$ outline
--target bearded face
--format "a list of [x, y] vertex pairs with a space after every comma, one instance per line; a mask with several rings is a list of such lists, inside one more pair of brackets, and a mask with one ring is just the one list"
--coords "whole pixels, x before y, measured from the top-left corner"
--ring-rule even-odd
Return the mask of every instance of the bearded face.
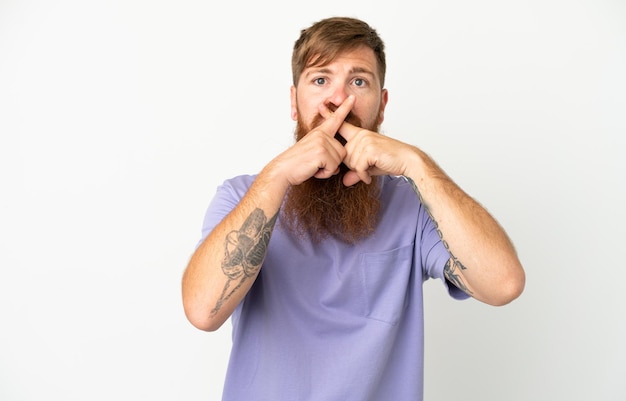
[[[350, 187], [346, 187], [342, 181], [344, 175], [350, 169], [342, 163], [338, 174], [326, 179], [318, 179], [313, 177], [299, 185], [291, 187], [288, 192], [282, 210], [283, 223], [288, 230], [301, 237], [309, 236], [313, 240], [318, 242], [329, 236], [334, 237], [345, 242], [352, 244], [369, 236], [374, 230], [376, 226], [380, 207], [379, 194], [379, 186], [377, 177], [372, 177], [371, 184], [366, 184], [361, 181]], [[299, 140], [324, 120], [321, 116], [317, 116], [309, 127], [298, 117], [295, 134], [296, 140]], [[350, 113], [345, 120], [353, 125], [377, 132], [378, 126], [363, 126], [359, 118]]]

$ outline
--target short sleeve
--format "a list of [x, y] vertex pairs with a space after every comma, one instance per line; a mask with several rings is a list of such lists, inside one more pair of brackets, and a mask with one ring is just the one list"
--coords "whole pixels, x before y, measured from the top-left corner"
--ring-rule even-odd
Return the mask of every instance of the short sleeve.
[[469, 295], [457, 287], [444, 277], [444, 268], [446, 264], [451, 257], [439, 235], [436, 226], [426, 211], [426, 209], [422, 204], [418, 221], [421, 235], [420, 242], [423, 274], [429, 278], [440, 279], [446, 287], [450, 296], [455, 299], [460, 300], [469, 298]]
[[254, 180], [255, 176], [247, 175], [243, 175], [224, 181], [221, 185], [217, 187], [216, 192], [205, 213], [201, 233], [201, 237], [196, 245], [196, 249], [200, 245], [209, 234], [236, 206], [240, 201], [248, 190]]

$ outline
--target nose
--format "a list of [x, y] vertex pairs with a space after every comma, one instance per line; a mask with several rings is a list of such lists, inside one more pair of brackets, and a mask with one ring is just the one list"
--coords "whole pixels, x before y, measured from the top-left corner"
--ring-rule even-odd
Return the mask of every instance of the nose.
[[333, 87], [332, 87], [330, 96], [327, 98], [326, 102], [328, 106], [331, 111], [335, 111], [345, 100], [349, 95], [348, 89], [346, 85], [342, 84], [339, 84]]

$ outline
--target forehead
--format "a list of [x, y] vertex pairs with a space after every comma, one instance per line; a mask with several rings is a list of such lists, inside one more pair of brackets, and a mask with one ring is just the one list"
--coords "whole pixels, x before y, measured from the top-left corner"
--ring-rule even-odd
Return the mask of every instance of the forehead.
[[366, 46], [362, 46], [355, 49], [347, 50], [340, 52], [331, 59], [327, 60], [320, 60], [318, 56], [313, 56], [302, 72], [301, 78], [316, 71], [322, 70], [330, 72], [338, 72], [348, 70], [358, 72], [362, 72], [371, 73], [374, 77], [378, 79], [378, 70], [377, 59], [373, 50]]

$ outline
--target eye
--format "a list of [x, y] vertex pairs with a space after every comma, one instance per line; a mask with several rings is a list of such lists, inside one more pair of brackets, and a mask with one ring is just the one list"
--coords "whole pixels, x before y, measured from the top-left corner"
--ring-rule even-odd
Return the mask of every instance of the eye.
[[361, 78], [357, 78], [355, 79], [354, 80], [354, 84], [358, 87], [362, 87], [366, 86], [367, 82], [363, 79]]
[[322, 77], [319, 77], [314, 79], [314, 83], [317, 85], [324, 85], [326, 83], [326, 79]]

